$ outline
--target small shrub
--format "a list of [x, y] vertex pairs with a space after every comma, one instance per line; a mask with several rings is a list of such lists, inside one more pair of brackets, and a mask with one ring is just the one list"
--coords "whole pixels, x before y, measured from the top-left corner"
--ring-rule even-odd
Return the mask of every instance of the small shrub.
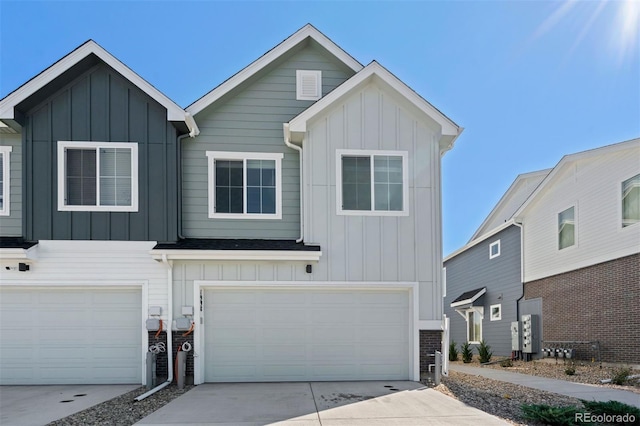
[[486, 344], [486, 343], [483, 339], [477, 349], [478, 351], [479, 359], [480, 363], [485, 363], [490, 362], [491, 356], [492, 358], [491, 346]]
[[521, 408], [524, 418], [530, 421], [537, 422], [549, 425], [575, 425], [575, 415], [578, 411], [578, 407], [572, 406], [556, 407], [543, 404], [539, 404], [529, 405], [525, 404]]
[[576, 369], [574, 365], [570, 365], [565, 368], [565, 374], [571, 376], [575, 375], [576, 371]]
[[633, 415], [638, 423], [633, 424], [640, 424], [640, 408], [632, 406], [616, 401], [612, 401], [605, 402], [581, 400], [586, 410], [587, 411], [594, 415], [610, 415], [614, 416], [619, 415], [623, 416], [626, 414]]
[[448, 355], [449, 361], [457, 361], [458, 357], [458, 353], [459, 355], [456, 345], [457, 345], [455, 341], [451, 341], [449, 347], [449, 353]]
[[500, 362], [500, 366], [505, 368], [512, 367], [513, 367], [513, 363], [511, 359], [507, 358], [508, 359], [505, 359]]
[[620, 368], [614, 370], [612, 379], [611, 383], [617, 385], [623, 385], [627, 383], [628, 382], [631, 371], [629, 368]]
[[465, 343], [461, 345], [461, 349], [462, 359], [464, 363], [469, 363], [472, 361], [473, 353], [469, 343], [465, 341]]

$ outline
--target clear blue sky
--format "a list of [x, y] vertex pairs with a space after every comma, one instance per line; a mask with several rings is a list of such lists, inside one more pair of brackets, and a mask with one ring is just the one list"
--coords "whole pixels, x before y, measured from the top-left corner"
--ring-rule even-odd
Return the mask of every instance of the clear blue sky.
[[466, 130], [443, 161], [444, 254], [450, 253], [465, 244], [518, 174], [554, 166], [563, 155], [614, 143], [640, 136], [640, 68], [638, 27], [640, 0], [600, 1], [431, 1], [393, 2], [371, 1], [335, 2], [95, 1], [45, 2], [0, 0], [0, 98], [4, 96], [88, 39], [93, 39], [181, 106], [187, 106], [309, 22], [365, 65], [375, 59]]

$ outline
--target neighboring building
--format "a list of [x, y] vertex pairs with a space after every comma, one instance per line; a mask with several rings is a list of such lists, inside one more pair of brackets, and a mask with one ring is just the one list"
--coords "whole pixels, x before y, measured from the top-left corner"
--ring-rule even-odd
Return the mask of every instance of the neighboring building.
[[[223, 381], [289, 381], [311, 380], [418, 379], [440, 343], [442, 324], [440, 159], [463, 130], [376, 62], [363, 66], [309, 24], [184, 110], [90, 40], [0, 101], [2, 180], [0, 313], [0, 384], [94, 383], [145, 383], [145, 355], [150, 344], [164, 341], [171, 353], [186, 340], [194, 345], [187, 366], [196, 383]], [[162, 320], [160, 333], [145, 328], [147, 318]], [[160, 375], [171, 375], [165, 357], [159, 360]]]
[[[510, 316], [509, 323], [525, 313], [538, 315], [540, 319], [540, 349], [546, 347], [575, 349], [579, 357], [614, 362], [637, 363], [640, 347], [640, 241], [640, 138], [566, 156], [552, 170], [520, 176], [501, 200], [468, 244], [445, 259], [447, 293], [444, 312], [451, 317], [451, 338], [468, 340], [466, 333], [467, 323], [458, 316], [451, 305], [460, 294], [473, 289], [486, 288], [484, 299], [479, 297], [472, 306], [488, 310], [497, 302], [487, 296], [503, 293], [502, 318], [505, 312], [505, 293], [516, 277], [512, 267], [520, 263], [522, 288], [510, 295], [509, 306], [517, 307], [517, 317]], [[522, 229], [518, 236], [522, 249], [520, 255], [510, 261], [510, 268], [492, 261], [503, 256], [502, 242], [498, 258], [484, 260], [475, 252], [485, 249], [509, 229], [517, 230], [516, 225]], [[510, 333], [505, 337], [485, 314], [478, 327], [496, 354], [507, 354], [510, 349]], [[519, 185], [524, 189], [520, 193], [511, 191]], [[523, 176], [533, 180], [521, 183]]]
[[468, 244], [449, 255], [444, 260], [446, 295], [444, 302], [445, 313], [450, 319], [450, 340], [460, 343], [469, 342], [475, 347], [483, 339], [489, 344], [494, 354], [498, 356], [508, 356], [512, 353], [510, 323], [518, 320], [518, 301], [523, 297], [522, 278], [521, 233], [519, 225], [512, 220], [512, 215], [533, 192], [550, 170], [543, 170], [518, 176], [476, 232]]

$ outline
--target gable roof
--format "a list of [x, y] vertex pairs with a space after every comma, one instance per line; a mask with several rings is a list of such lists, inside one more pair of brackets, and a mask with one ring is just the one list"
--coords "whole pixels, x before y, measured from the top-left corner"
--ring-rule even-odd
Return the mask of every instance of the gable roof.
[[584, 151], [577, 153], [563, 156], [562, 158], [536, 189], [527, 199], [519, 209], [511, 216], [517, 221], [522, 215], [538, 198], [542, 194], [550, 188], [555, 182], [563, 170], [568, 166], [580, 160], [588, 159], [629, 149], [640, 149], [640, 138], [634, 139], [602, 147]]
[[96, 56], [127, 79], [160, 104], [167, 109], [167, 121], [186, 122], [185, 111], [157, 89], [104, 49], [93, 40], [88, 40], [71, 52], [9, 94], [0, 101], [0, 119], [11, 120], [15, 119], [15, 107], [21, 102], [28, 98], [68, 70], [83, 59], [92, 54]]
[[513, 214], [534, 191], [540, 183], [549, 173], [553, 169], [545, 169], [543, 170], [520, 174], [516, 178], [469, 240], [471, 242], [488, 232], [492, 232], [495, 227], [488, 227], [493, 221], [497, 220], [500, 213], [504, 214], [504, 221], [499, 226], [513, 218]]
[[288, 124], [289, 138], [297, 141], [306, 131], [307, 122], [330, 106], [335, 102], [352, 91], [366, 84], [374, 78], [378, 78], [402, 96], [420, 111], [440, 125], [442, 134], [441, 151], [447, 151], [452, 147], [455, 140], [464, 130], [446, 116], [376, 61], [373, 61], [353, 76], [291, 120]]
[[327, 37], [310, 24], [307, 24], [299, 30], [240, 71], [187, 107], [186, 111], [194, 116], [248, 79], [256, 74], [308, 38], [312, 39], [354, 71], [360, 71], [363, 67], [361, 64]]

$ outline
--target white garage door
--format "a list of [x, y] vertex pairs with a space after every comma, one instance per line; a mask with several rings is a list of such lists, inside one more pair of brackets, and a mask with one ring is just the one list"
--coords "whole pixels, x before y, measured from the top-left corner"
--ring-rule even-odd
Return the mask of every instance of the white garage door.
[[26, 289], [0, 288], [0, 384], [86, 384], [141, 383], [141, 358], [142, 332], [141, 293], [139, 289], [70, 289], [32, 288]]
[[361, 380], [409, 379], [410, 353], [409, 291], [323, 290], [208, 289], [204, 293], [205, 353], [205, 382]]

